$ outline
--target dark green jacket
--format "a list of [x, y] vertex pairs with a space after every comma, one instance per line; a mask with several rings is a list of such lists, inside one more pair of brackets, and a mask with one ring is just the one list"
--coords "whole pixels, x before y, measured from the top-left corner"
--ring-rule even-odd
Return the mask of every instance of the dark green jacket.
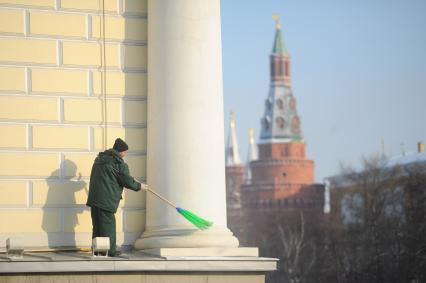
[[86, 204], [91, 207], [97, 207], [115, 213], [122, 195], [123, 187], [138, 191], [141, 189], [141, 184], [138, 182], [130, 175], [128, 166], [114, 149], [110, 149], [103, 152], [100, 152], [93, 164], [91, 173], [88, 199]]

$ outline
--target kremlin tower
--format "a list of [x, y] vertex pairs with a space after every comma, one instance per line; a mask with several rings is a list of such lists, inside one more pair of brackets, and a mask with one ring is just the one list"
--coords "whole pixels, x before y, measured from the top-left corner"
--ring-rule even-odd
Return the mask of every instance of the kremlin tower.
[[[231, 116], [231, 124], [226, 159], [227, 186], [228, 192], [237, 192], [243, 207], [263, 207], [271, 205], [289, 208], [300, 207], [322, 207], [323, 199], [323, 190], [322, 185], [314, 185], [314, 161], [306, 157], [306, 143], [303, 137], [300, 118], [297, 112], [296, 100], [291, 87], [291, 59], [282, 39], [281, 25], [277, 16], [275, 35], [270, 61], [270, 84], [268, 96], [265, 100], [265, 106], [264, 114], [261, 119], [261, 130], [257, 153], [255, 149], [253, 131], [250, 131], [250, 146], [246, 165], [241, 164], [237, 153], [238, 145], [235, 134], [235, 126], [233, 114]], [[236, 188], [237, 184], [242, 184], [240, 188]], [[232, 206], [232, 202], [227, 203]]]

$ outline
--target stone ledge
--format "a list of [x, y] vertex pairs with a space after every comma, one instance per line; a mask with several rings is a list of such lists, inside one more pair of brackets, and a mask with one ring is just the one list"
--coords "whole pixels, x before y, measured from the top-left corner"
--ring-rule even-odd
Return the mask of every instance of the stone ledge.
[[154, 257], [140, 252], [136, 252], [113, 258], [91, 258], [90, 254], [86, 253], [37, 253], [37, 255], [26, 255], [21, 259], [8, 260], [3, 254], [0, 258], [0, 274], [47, 273], [70, 273], [93, 272], [145, 272], [156, 271], [195, 272], [199, 271], [204, 272], [259, 272], [272, 271], [276, 270], [277, 259], [272, 258], [250, 257], [179, 257], [172, 258]]
[[259, 253], [258, 248], [254, 247], [228, 248], [210, 247], [212, 248], [164, 248], [148, 249], [142, 250], [142, 252], [153, 255], [170, 258], [171, 257], [258, 257]]

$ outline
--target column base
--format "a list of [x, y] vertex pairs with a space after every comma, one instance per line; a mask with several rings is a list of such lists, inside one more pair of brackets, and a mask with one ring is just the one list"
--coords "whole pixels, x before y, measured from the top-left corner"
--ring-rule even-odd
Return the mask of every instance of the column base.
[[258, 248], [254, 247], [228, 248], [216, 248], [166, 248], [146, 249], [142, 251], [148, 254], [155, 255], [163, 257], [259, 257]]
[[140, 238], [134, 244], [136, 250], [156, 249], [173, 248], [236, 248], [239, 246], [239, 242], [237, 238], [233, 236], [232, 232], [226, 228], [222, 228], [210, 229], [202, 231], [196, 229], [182, 228], [162, 228], [164, 229], [149, 230], [145, 231]]

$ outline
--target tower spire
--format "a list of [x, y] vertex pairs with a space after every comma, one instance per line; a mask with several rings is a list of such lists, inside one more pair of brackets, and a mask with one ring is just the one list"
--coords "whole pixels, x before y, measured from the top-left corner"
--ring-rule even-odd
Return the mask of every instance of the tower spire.
[[278, 15], [272, 15], [275, 22], [275, 35], [273, 49], [270, 57], [271, 79], [270, 90], [267, 98], [265, 102], [265, 113], [262, 119], [261, 138], [261, 143], [268, 142], [285, 142], [298, 141], [302, 140], [302, 136], [300, 124], [300, 119], [297, 113], [296, 106], [296, 100], [292, 93], [290, 71], [291, 62], [290, 57], [283, 43], [282, 39], [281, 30], [282, 26]]
[[254, 136], [254, 132], [253, 128], [250, 128], [249, 131], [249, 147], [248, 152], [246, 165], [245, 170], [245, 179], [247, 184], [250, 184], [251, 182], [252, 177], [251, 170], [251, 162], [257, 160], [258, 158], [257, 149], [255, 143]]
[[251, 128], [249, 130], [249, 147], [247, 161], [248, 163], [254, 160], [257, 160], [257, 152], [255, 144], [254, 135], [254, 130], [255, 129]]
[[228, 141], [226, 149], [226, 166], [240, 165], [241, 161], [239, 152], [239, 148], [235, 126], [234, 113], [232, 110], [230, 113], [229, 130], [229, 132]]
[[271, 83], [278, 84], [290, 85], [291, 80], [290, 75], [290, 58], [284, 43], [282, 34], [281, 29], [282, 25], [281, 24], [279, 15], [275, 14], [271, 17], [275, 20], [275, 33], [272, 51], [270, 57], [270, 72], [271, 78], [270, 76]]
[[277, 14], [273, 14], [273, 16], [272, 17], [275, 22], [275, 30], [276, 28], [274, 42], [272, 52], [272, 54], [287, 55], [288, 55], [287, 49], [286, 48], [283, 42], [281, 30], [281, 26], [280, 16]]

